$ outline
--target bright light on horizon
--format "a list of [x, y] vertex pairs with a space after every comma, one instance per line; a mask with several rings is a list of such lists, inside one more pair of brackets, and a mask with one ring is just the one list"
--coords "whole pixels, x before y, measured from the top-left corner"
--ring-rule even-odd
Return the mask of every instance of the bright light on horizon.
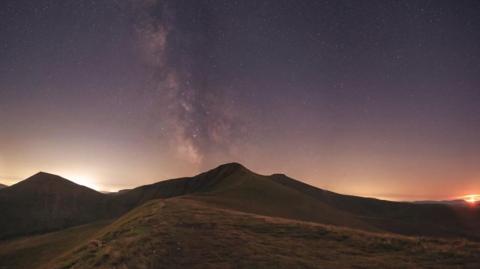
[[89, 175], [76, 174], [60, 173], [59, 175], [77, 184], [93, 189], [98, 191], [101, 190], [101, 189], [97, 182], [99, 182], [94, 178], [96, 177], [88, 176]]
[[462, 199], [471, 204], [475, 204], [480, 201], [480, 194], [469, 194], [471, 195], [466, 195], [462, 197]]
[[79, 174], [59, 173], [58, 175], [77, 184], [87, 187], [100, 192], [116, 192], [122, 189], [127, 189], [132, 188], [129, 186], [116, 186], [101, 184], [102, 180], [96, 177], [91, 175]]
[[[47, 170], [43, 169], [38, 171], [48, 171], [49, 174], [57, 175], [70, 181], [76, 184], [81, 185], [100, 192], [116, 192], [120, 190], [133, 188], [138, 186], [134, 185], [134, 186], [122, 184], [119, 185], [105, 184], [98, 176], [90, 174], [79, 172], [70, 171], [70, 172], [61, 171], [53, 169]], [[7, 186], [11, 186], [16, 184], [24, 180], [37, 173], [37, 171], [28, 171], [27, 175], [16, 177], [0, 177], [0, 184], [3, 184]]]

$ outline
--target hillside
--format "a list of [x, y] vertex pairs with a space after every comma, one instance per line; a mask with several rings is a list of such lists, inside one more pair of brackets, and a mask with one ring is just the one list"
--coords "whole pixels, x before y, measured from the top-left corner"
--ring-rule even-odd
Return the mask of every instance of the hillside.
[[184, 195], [193, 195], [198, 199], [211, 202], [217, 206], [222, 206], [243, 211], [267, 215], [339, 225], [346, 225], [357, 228], [372, 230], [376, 229], [346, 213], [333, 208], [295, 190], [273, 182], [270, 178], [256, 174], [237, 163], [223, 165], [194, 177], [169, 180], [150, 185], [140, 187], [125, 193], [119, 194], [113, 198], [120, 203], [125, 207], [133, 207], [152, 199], [174, 197]]
[[442, 204], [419, 204], [404, 202], [394, 202], [339, 194], [314, 187], [280, 174], [268, 176], [259, 175], [236, 163], [231, 163], [223, 165], [194, 177], [175, 179], [144, 186], [117, 195], [115, 199], [125, 207], [132, 207], [137, 206], [148, 200], [159, 198], [168, 198], [183, 195], [192, 195], [195, 199], [207, 202], [217, 206], [258, 214], [343, 226], [371, 231], [384, 231], [408, 235], [448, 236], [478, 238], [478, 227], [480, 227], [480, 210], [467, 207], [459, 207]]
[[339, 210], [351, 213], [371, 225], [385, 231], [409, 235], [448, 236], [465, 236], [473, 238], [479, 238], [478, 228], [480, 227], [480, 211], [476, 208], [472, 208], [463, 206], [458, 206], [451, 204], [419, 204], [407, 202], [395, 202], [369, 198], [347, 195], [343, 195], [320, 189], [290, 178], [284, 175], [271, 175], [272, 180], [285, 186], [295, 189], [324, 203], [332, 206]]
[[73, 227], [54, 232], [37, 235], [23, 237], [11, 240], [0, 241], [0, 268], [5, 269], [33, 269], [38, 268], [67, 251], [85, 243], [101, 229], [111, 223], [110, 221], [100, 221]]
[[61, 177], [46, 173], [40, 173], [36, 174], [29, 178], [7, 188], [0, 190], [0, 211], [2, 215], [0, 219], [0, 238], [5, 238], [25, 234], [44, 232], [68, 227], [90, 222], [100, 219], [105, 218], [110, 214], [107, 207], [107, 201], [103, 195], [93, 190], [83, 186], [78, 185]]
[[76, 184], [60, 177], [45, 173], [40, 173], [10, 187], [0, 190], [0, 208], [5, 217], [0, 220], [0, 238], [55, 230], [104, 219], [115, 218], [136, 207], [153, 199], [163, 199], [187, 195], [196, 200], [209, 203], [214, 206], [257, 214], [347, 227], [376, 232], [389, 232], [407, 235], [416, 235], [450, 237], [466, 237], [472, 239], [479, 239], [480, 215], [478, 208], [440, 204], [422, 204], [386, 201], [339, 194], [314, 187], [280, 174], [276, 174], [269, 176], [259, 175], [236, 163], [229, 163], [196, 176], [163, 181], [114, 194], [104, 194]]
[[0, 183], [0, 189], [2, 189], [8, 187], [8, 186]]
[[[0, 268], [18, 269], [23, 268], [257, 268], [379, 268], [409, 268], [416, 267], [439, 268], [479, 268], [480, 245], [464, 239], [437, 239], [441, 237], [464, 237], [476, 240], [478, 235], [479, 210], [475, 208], [442, 204], [424, 204], [393, 202], [339, 194], [314, 187], [280, 174], [266, 176], [257, 174], [238, 164], [231, 162], [196, 176], [169, 180], [113, 194], [104, 194], [76, 184], [58, 176], [41, 172], [11, 187], [0, 190], [0, 239]], [[436, 236], [437, 238], [409, 237], [404, 235]], [[18, 236], [43, 233], [56, 230], [60, 231], [38, 235]]]
[[478, 268], [480, 264], [480, 245], [463, 240], [443, 240], [376, 234], [312, 223], [263, 216], [216, 208], [204, 203], [189, 199], [174, 198], [165, 200], [153, 200], [137, 208], [103, 229], [87, 243], [46, 264], [42, 268], [70, 269], [93, 268], [420, 268]]

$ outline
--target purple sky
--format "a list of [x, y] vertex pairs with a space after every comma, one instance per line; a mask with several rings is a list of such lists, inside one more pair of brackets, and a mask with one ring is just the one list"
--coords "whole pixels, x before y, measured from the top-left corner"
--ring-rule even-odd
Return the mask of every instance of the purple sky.
[[0, 4], [0, 182], [12, 183], [41, 170], [62, 175], [79, 183], [106, 190], [128, 188], [169, 178], [192, 175], [225, 162], [237, 161], [260, 173], [284, 173], [313, 185], [339, 192], [392, 199], [442, 199], [480, 192], [480, 11], [480, 1], [385, 1], [288, 1], [284, 0], [248, 1], [190, 0], [154, 1], [3, 0]]

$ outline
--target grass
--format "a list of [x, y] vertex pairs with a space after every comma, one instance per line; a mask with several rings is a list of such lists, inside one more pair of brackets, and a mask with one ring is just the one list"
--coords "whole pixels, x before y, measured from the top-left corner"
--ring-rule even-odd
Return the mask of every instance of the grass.
[[[410, 234], [459, 236], [464, 234], [456, 212], [441, 206], [421, 206], [405, 203], [395, 203], [340, 195], [323, 191], [279, 175], [268, 177], [255, 174], [237, 164], [228, 164], [191, 178], [176, 179], [141, 187], [122, 194], [106, 197], [105, 204], [108, 215], [129, 211], [115, 221], [94, 223], [47, 234], [0, 242], [0, 269], [37, 268], [52, 269], [113, 268], [298, 268], [480, 268], [480, 244], [462, 239], [440, 239], [386, 234], [385, 231]], [[15, 222], [6, 215], [3, 227], [24, 228], [31, 231], [32, 225], [49, 224], [53, 219], [25, 203], [29, 211], [40, 215], [33, 223], [28, 213], [22, 222]], [[92, 204], [96, 212], [101, 209], [95, 201], [87, 206], [79, 201], [67, 206], [62, 202], [50, 203], [46, 199], [44, 211], [61, 204], [58, 221], [62, 225], [80, 204], [80, 212], [87, 213]], [[22, 185], [32, 193], [37, 194], [37, 186]], [[4, 205], [11, 212], [16, 212], [20, 207]], [[19, 202], [26, 193], [18, 191], [16, 198]], [[60, 190], [68, 185], [62, 180]], [[472, 222], [472, 227], [476, 228], [476, 222]], [[51, 181], [58, 185], [58, 179]], [[173, 198], [179, 195], [190, 195]]]
[[154, 200], [132, 211], [98, 233], [95, 239], [45, 265], [45, 268], [165, 268], [480, 268], [480, 245], [466, 240], [421, 238], [363, 232], [351, 229], [244, 213], [213, 207], [205, 203], [185, 198], [175, 198], [166, 200]]
[[12, 240], [0, 241], [0, 269], [19, 269], [23, 268], [28, 269], [36, 268], [46, 263], [55, 257], [60, 255], [64, 252], [77, 246], [85, 242], [103, 227], [107, 226], [112, 221], [103, 221], [75, 227], [56, 232], [33, 236], [19, 238]]

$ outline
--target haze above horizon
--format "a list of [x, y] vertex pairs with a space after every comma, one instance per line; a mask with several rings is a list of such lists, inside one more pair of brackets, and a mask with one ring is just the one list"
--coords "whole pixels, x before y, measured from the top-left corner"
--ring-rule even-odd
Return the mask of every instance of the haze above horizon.
[[261, 174], [283, 173], [317, 187], [341, 193], [395, 200], [440, 200], [480, 193], [480, 89], [480, 1], [406, 1], [231, 1], [146, 0], [138, 1], [26, 1], [4, 0], [0, 4], [0, 34], [0, 181], [10, 184], [42, 171], [60, 175], [83, 185], [103, 190], [118, 190], [183, 176], [191, 176], [220, 164], [235, 161]]
[[[84, 178], [71, 178], [42, 171], [21, 180], [16, 180], [8, 182], [4, 186], [11, 186], [41, 174], [45, 174], [50, 175], [55, 177], [58, 176], [67, 180], [86, 187], [90, 188], [99, 192], [115, 192], [135, 189], [144, 185], [138, 185], [121, 188], [114, 188], [106, 189], [96, 185], [94, 181]], [[480, 194], [470, 194], [464, 195], [457, 197], [445, 197], [434, 199], [425, 199], [425, 197], [418, 198], [404, 199], [397, 199], [389, 197], [371, 196], [364, 196], [357, 194], [356, 196], [362, 197], [377, 198], [383, 200], [410, 202], [446, 202], [459, 200], [463, 200], [471, 206], [476, 206], [480, 200]], [[239, 165], [244, 168], [256, 174], [255, 171], [250, 170], [246, 167], [240, 164], [236, 163], [228, 163], [215, 167], [208, 170], [217, 169], [222, 166], [233, 165]], [[197, 175], [186, 175], [183, 177], [179, 177], [177, 178], [192, 177]], [[163, 179], [162, 180], [151, 182], [156, 183], [171, 179]], [[356, 195], [354, 194], [342, 193], [345, 195]], [[5, 182], [0, 179], [0, 185]], [[273, 173], [272, 175], [279, 175], [279, 173]], [[206, 170], [201, 173], [207, 172]], [[269, 174], [264, 176], [270, 176]], [[332, 191], [331, 189], [326, 191]]]

